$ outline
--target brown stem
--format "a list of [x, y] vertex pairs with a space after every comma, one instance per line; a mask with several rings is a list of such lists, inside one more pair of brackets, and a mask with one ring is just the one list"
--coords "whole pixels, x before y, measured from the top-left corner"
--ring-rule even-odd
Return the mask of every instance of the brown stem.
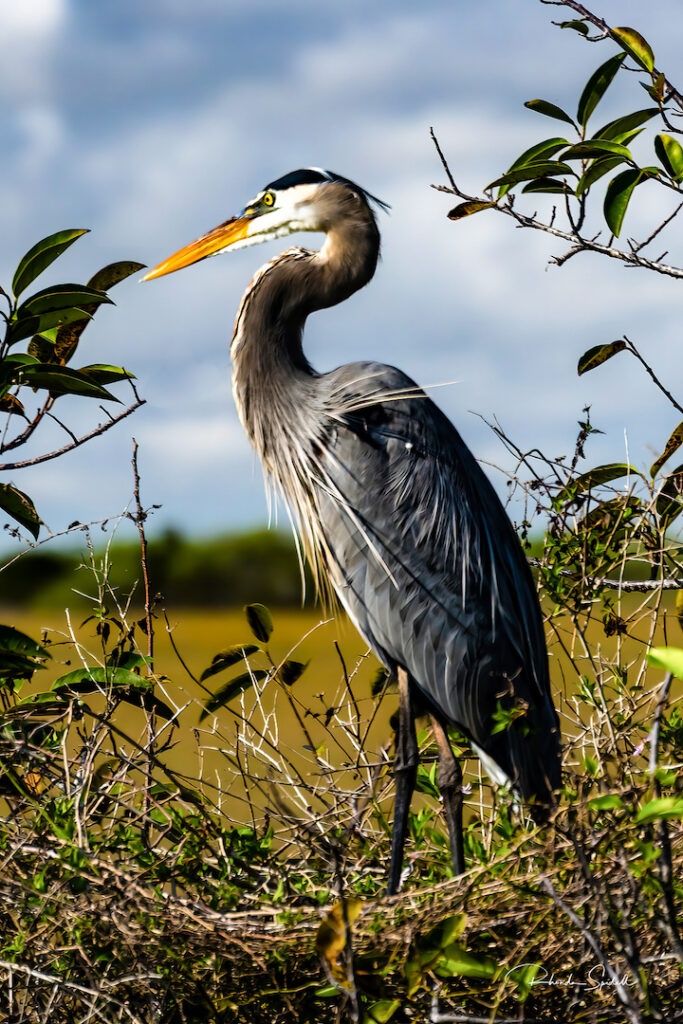
[[[11, 471], [37, 465], [61, 456], [79, 447], [88, 441], [103, 434], [116, 424], [145, 404], [145, 399], [138, 398], [135, 402], [121, 413], [107, 422], [99, 425], [88, 433], [77, 438], [61, 448], [37, 457], [17, 462], [0, 464], [0, 471]], [[4, 446], [3, 450], [8, 450], [16, 445], [12, 442]], [[41, 419], [46, 414], [46, 410], [40, 412]]]

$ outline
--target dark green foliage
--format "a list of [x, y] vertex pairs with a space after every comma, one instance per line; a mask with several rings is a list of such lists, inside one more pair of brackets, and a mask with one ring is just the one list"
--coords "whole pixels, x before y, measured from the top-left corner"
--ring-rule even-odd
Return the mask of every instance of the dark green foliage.
[[[202, 607], [239, 606], [259, 600], [272, 607], [301, 606], [301, 579], [294, 542], [290, 534], [266, 530], [251, 531], [203, 540], [188, 540], [176, 531], [170, 530], [149, 541], [148, 551], [150, 574], [156, 589], [171, 607], [197, 606]], [[36, 550], [0, 572], [0, 605], [20, 606], [38, 602], [42, 605], [82, 605], [84, 600], [73, 593], [73, 588], [83, 590], [86, 570], [81, 569], [87, 552], [55, 552], [54, 547], [49, 555]], [[124, 595], [130, 593], [139, 579], [139, 551], [135, 543], [113, 545], [110, 584]], [[143, 598], [138, 588], [135, 592], [138, 604]], [[309, 584], [307, 591], [309, 595], [314, 591]]]

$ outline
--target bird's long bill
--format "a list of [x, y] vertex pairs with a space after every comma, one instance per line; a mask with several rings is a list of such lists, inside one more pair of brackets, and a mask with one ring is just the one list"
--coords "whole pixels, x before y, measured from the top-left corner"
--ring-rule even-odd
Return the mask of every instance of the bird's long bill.
[[236, 217], [225, 222], [178, 251], [157, 266], [141, 279], [144, 281], [161, 277], [218, 253], [246, 237], [250, 218], [244, 217]]

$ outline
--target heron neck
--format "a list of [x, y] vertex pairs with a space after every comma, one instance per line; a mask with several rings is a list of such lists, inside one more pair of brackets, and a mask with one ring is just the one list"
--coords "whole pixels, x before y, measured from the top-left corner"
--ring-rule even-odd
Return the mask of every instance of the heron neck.
[[296, 418], [315, 397], [318, 376], [306, 358], [302, 345], [303, 328], [309, 313], [338, 304], [369, 282], [374, 273], [379, 253], [379, 233], [372, 213], [365, 207], [330, 227], [320, 252], [297, 248], [285, 251], [258, 270], [244, 295], [236, 321], [231, 348], [233, 364], [233, 390], [239, 415], [250, 438], [263, 458], [266, 454], [263, 438], [283, 418]]

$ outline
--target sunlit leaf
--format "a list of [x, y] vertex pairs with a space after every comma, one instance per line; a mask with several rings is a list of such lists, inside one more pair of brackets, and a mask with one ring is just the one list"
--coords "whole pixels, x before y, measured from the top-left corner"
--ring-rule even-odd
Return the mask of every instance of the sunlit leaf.
[[606, 222], [615, 237], [619, 237], [624, 218], [633, 192], [637, 185], [647, 178], [642, 169], [633, 168], [621, 172], [609, 183], [604, 200], [604, 214]]
[[78, 368], [77, 372], [102, 385], [128, 379], [135, 379], [134, 375], [123, 368], [105, 364], [92, 364]]
[[579, 359], [577, 367], [577, 372], [579, 376], [595, 368], [605, 362], [616, 354], [626, 349], [627, 345], [623, 339], [619, 339], [609, 343], [595, 346], [586, 351]]
[[[508, 168], [508, 172], [531, 163], [536, 163], [543, 159], [550, 159], [556, 152], [569, 144], [566, 139], [559, 137], [553, 137], [536, 144], [523, 152]], [[509, 191], [510, 185], [502, 185], [498, 191], [498, 198], [501, 198]]]
[[86, 305], [99, 305], [105, 303], [111, 304], [112, 300], [103, 292], [89, 287], [75, 284], [64, 284], [49, 287], [34, 294], [24, 301], [17, 311], [17, 317], [28, 315], [36, 315]]
[[41, 522], [31, 498], [26, 494], [10, 484], [2, 483], [0, 487], [0, 509], [29, 531], [34, 538], [38, 537]]
[[589, 801], [588, 805], [591, 810], [598, 811], [621, 809], [624, 805], [622, 799], [616, 794], [605, 794]]
[[259, 651], [258, 647], [252, 644], [243, 644], [241, 645], [235, 645], [222, 651], [215, 655], [210, 666], [203, 671], [200, 677], [201, 682], [223, 671], [244, 660], [253, 654]]
[[273, 623], [271, 615], [267, 607], [262, 604], [256, 603], [244, 606], [244, 609], [247, 619], [248, 624], [257, 640], [263, 643], [268, 642], [273, 630]]
[[635, 129], [660, 113], [659, 107], [648, 107], [634, 112], [611, 121], [605, 125], [595, 134], [595, 138], [609, 139], [623, 143], [623, 137], [629, 134]]
[[683, 511], [683, 463], [671, 472], [666, 478], [658, 493], [656, 501], [656, 510], [662, 529], [667, 530], [671, 524]]
[[208, 715], [212, 714], [220, 708], [225, 706], [242, 693], [267, 677], [268, 673], [263, 670], [254, 670], [238, 676], [226, 684], [205, 702], [205, 706], [200, 713], [200, 721], [204, 720]]
[[88, 377], [69, 367], [54, 364], [37, 364], [18, 368], [15, 379], [17, 384], [48, 390], [52, 396], [71, 394], [118, 402], [119, 400], [103, 387]]
[[653, 647], [647, 653], [647, 661], [653, 666], [670, 673], [677, 678], [683, 680], [683, 648], [668, 647]]
[[650, 473], [651, 477], [655, 477], [667, 460], [676, 452], [683, 442], [683, 421], [681, 421], [673, 431], [669, 438], [661, 455], [655, 460], [650, 469]]
[[680, 180], [683, 176], [683, 148], [677, 140], [667, 134], [661, 133], [655, 139], [654, 145], [657, 156], [668, 174], [675, 180]]
[[39, 315], [23, 314], [17, 318], [10, 321], [7, 333], [7, 341], [10, 346], [29, 337], [38, 335], [42, 336], [64, 325], [79, 324], [83, 328], [92, 317], [86, 310], [76, 307], [47, 312]]
[[587, 471], [572, 480], [558, 493], [556, 500], [562, 502], [573, 498], [581, 493], [623, 477], [634, 475], [640, 476], [636, 468], [628, 464], [606, 464]]
[[665, 797], [652, 800], [642, 806], [635, 817], [635, 824], [648, 824], [654, 821], [665, 819], [672, 819], [683, 818], [683, 797]]
[[649, 44], [637, 30], [629, 27], [616, 27], [611, 30], [612, 37], [623, 47], [632, 58], [649, 72], [653, 72], [655, 60], [654, 54]]
[[18, 265], [12, 283], [13, 295], [17, 297], [55, 260], [75, 241], [90, 229], [69, 229], [57, 232], [43, 239], [35, 245], [23, 256]]
[[563, 174], [574, 174], [573, 169], [568, 165], [555, 161], [538, 161], [505, 173], [485, 187], [489, 189], [501, 185], [512, 184], [533, 179]]
[[499, 969], [498, 963], [490, 957], [483, 955], [473, 955], [463, 946], [453, 942], [443, 951], [443, 955], [437, 962], [433, 969], [434, 973], [439, 977], [443, 978], [455, 976], [483, 979], [489, 979], [494, 978]]
[[[397, 999], [383, 999], [374, 1001], [367, 1006], [363, 1020], [363, 1024], [386, 1024], [390, 1021], [394, 1014], [401, 1006], [401, 1000]], [[334, 995], [338, 995], [338, 990], [335, 986], [333, 990]]]
[[66, 690], [76, 693], [99, 693], [109, 687], [114, 689], [125, 688], [135, 688], [143, 690], [150, 690], [152, 684], [150, 680], [133, 672], [126, 668], [104, 668], [96, 665], [95, 667], [81, 668], [70, 672], [58, 678], [52, 685], [51, 690], [55, 692]]
[[593, 139], [572, 146], [562, 154], [562, 160], [579, 159], [592, 159], [611, 154], [620, 157], [624, 160], [632, 160], [632, 155], [628, 148], [612, 140], [606, 139]]
[[468, 201], [459, 204], [449, 211], [448, 218], [452, 220], [458, 220], [474, 214], [483, 210], [493, 207], [496, 204], [492, 202], [476, 201]]
[[533, 99], [524, 103], [524, 106], [539, 113], [552, 118], [566, 122], [576, 127], [575, 122], [566, 112], [556, 105], [543, 99]]
[[621, 53], [612, 57], [597, 69], [590, 78], [584, 88], [577, 107], [577, 118], [584, 127], [614, 78], [626, 55]]

